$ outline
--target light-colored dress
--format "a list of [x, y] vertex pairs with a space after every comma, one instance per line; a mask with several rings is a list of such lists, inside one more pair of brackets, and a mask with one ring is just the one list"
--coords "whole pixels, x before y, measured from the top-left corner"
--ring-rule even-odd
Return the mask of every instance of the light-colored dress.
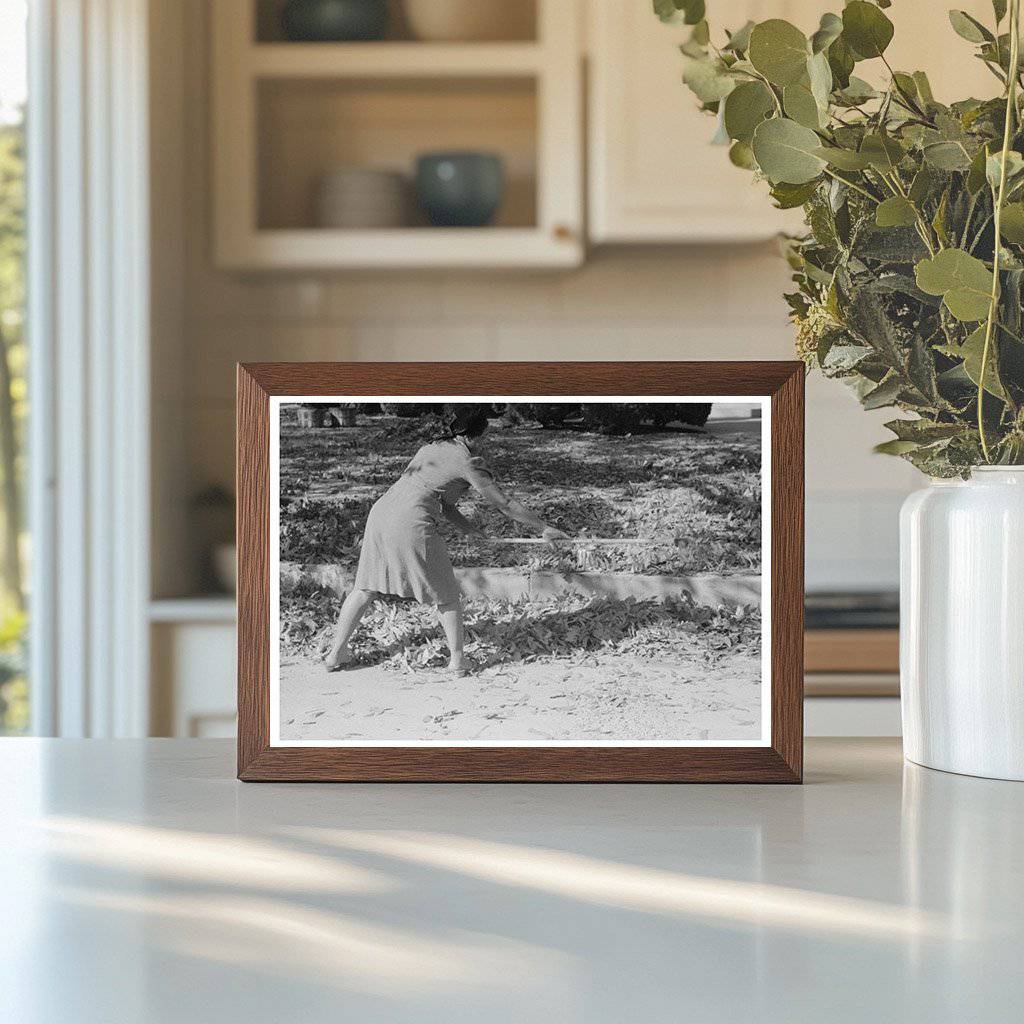
[[372, 507], [367, 519], [355, 583], [357, 589], [415, 599], [423, 603], [451, 604], [459, 599], [459, 589], [444, 539], [439, 529], [442, 503], [453, 505], [471, 486], [478, 490], [494, 480], [485, 463], [460, 439], [430, 443], [420, 448], [402, 475]]

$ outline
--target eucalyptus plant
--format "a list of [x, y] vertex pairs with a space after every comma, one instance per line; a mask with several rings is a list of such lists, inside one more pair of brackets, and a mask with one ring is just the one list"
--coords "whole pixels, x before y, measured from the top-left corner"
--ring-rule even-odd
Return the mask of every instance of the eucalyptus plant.
[[[895, 29], [885, 11], [891, 0], [851, 0], [840, 13], [825, 13], [811, 36], [783, 19], [749, 22], [714, 43], [703, 0], [654, 0], [655, 13], [663, 20], [692, 26], [683, 47], [683, 79], [706, 111], [719, 119], [716, 141], [728, 144], [730, 160], [768, 182], [772, 199], [779, 208], [803, 207], [808, 231], [784, 244], [797, 290], [786, 296], [797, 331], [797, 350], [808, 366], [850, 385], [866, 410], [893, 406], [906, 414], [886, 424], [895, 436], [876, 450], [904, 458], [933, 477], [967, 476], [974, 465], [1024, 463], [1024, 132], [1021, 128], [1019, 46], [1020, 0], [993, 0], [989, 25], [958, 9], [949, 12], [950, 27], [969, 44], [996, 81], [998, 96], [939, 103], [924, 72], [894, 70], [885, 56]], [[877, 89], [855, 73], [864, 62], [876, 62], [886, 85]]]

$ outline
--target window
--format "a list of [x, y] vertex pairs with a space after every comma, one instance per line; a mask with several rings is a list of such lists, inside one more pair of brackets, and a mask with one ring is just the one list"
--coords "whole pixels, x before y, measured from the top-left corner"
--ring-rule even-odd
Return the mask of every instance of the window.
[[24, 733], [29, 728], [29, 694], [26, 664], [27, 622], [25, 578], [28, 540], [25, 523], [25, 472], [24, 443], [27, 409], [25, 323], [25, 257], [26, 245], [25, 194], [26, 28], [27, 4], [22, 0], [0, 0], [0, 734]]

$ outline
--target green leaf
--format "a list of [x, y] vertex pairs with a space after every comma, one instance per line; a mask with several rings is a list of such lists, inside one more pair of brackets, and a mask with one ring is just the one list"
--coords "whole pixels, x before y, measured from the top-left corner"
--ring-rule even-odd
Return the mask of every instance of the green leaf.
[[785, 118], [772, 118], [759, 124], [754, 133], [752, 145], [757, 162], [765, 176], [773, 183], [801, 184], [817, 179], [826, 163], [817, 154], [820, 139], [813, 131]]
[[922, 71], [915, 71], [912, 76], [916, 86], [918, 96], [927, 104], [934, 103], [934, 98], [930, 84], [926, 73]]
[[882, 228], [914, 225], [917, 217], [914, 205], [906, 198], [902, 196], [893, 196], [880, 203], [875, 210], [875, 222], [877, 226]]
[[793, 209], [804, 205], [815, 193], [818, 187], [818, 181], [814, 180], [808, 183], [796, 184], [781, 182], [772, 186], [771, 195], [778, 209]]
[[747, 142], [741, 141], [736, 141], [731, 146], [729, 152], [729, 158], [731, 163], [736, 166], [748, 170], [758, 170], [757, 165], [752, 148]]
[[968, 191], [972, 196], [977, 194], [984, 186], [986, 182], [986, 163], [988, 156], [988, 144], [985, 145], [975, 155], [971, 161], [966, 180], [966, 186]]
[[742, 27], [731, 34], [728, 43], [725, 44], [724, 49], [739, 53], [746, 53], [749, 47], [750, 37], [752, 30], [755, 26], [755, 22], [751, 21], [747, 21]]
[[821, 128], [820, 109], [809, 88], [799, 83], [786, 86], [783, 91], [783, 107], [786, 115], [797, 123], [811, 129]]
[[827, 120], [828, 104], [833, 85], [833, 77], [825, 54], [811, 56], [807, 62], [807, 74], [810, 90], [821, 112], [820, 123], [825, 124]]
[[1015, 202], [1004, 205], [1001, 216], [1001, 235], [1006, 241], [1016, 244], [1024, 244], [1024, 202]]
[[683, 56], [683, 81], [702, 103], [708, 104], [723, 100], [736, 87], [736, 79], [729, 75], [719, 60], [711, 58], [698, 58]]
[[829, 64], [836, 87], [843, 90], [849, 85], [855, 65], [854, 56], [841, 35], [828, 48], [827, 52]]
[[900, 143], [893, 137], [876, 133], [872, 133], [864, 137], [861, 144], [860, 152], [869, 162], [871, 166], [883, 173], [890, 173], [899, 163], [906, 153]]
[[843, 27], [842, 19], [834, 13], [826, 13], [821, 16], [819, 28], [811, 37], [811, 45], [812, 53], [817, 54], [821, 53], [829, 47], [841, 34]]
[[937, 176], [933, 170], [925, 165], [915, 174], [908, 192], [908, 198], [919, 208], [935, 187]]
[[993, 0], [993, 8], [997, 27], [1006, 16], [1007, 10], [1007, 0]]
[[[980, 386], [982, 362], [984, 351], [985, 326], [983, 323], [970, 334], [957, 351], [963, 360], [963, 369], [975, 386]], [[990, 348], [985, 373], [984, 390], [1005, 402], [1006, 394], [999, 381], [994, 363], [994, 343], [990, 343]]]
[[921, 443], [929, 443], [957, 436], [963, 428], [957, 423], [942, 423], [920, 418], [918, 419], [899, 419], [886, 423], [885, 427], [894, 433], [899, 440]]
[[749, 144], [753, 136], [754, 130], [774, 109], [775, 101], [769, 88], [763, 82], [744, 82], [737, 86], [724, 101], [724, 123], [730, 138]]
[[850, 76], [847, 86], [841, 90], [840, 95], [843, 101], [849, 105], [857, 105], [869, 101], [878, 95], [877, 91], [868, 83], [856, 76]]
[[969, 169], [972, 160], [960, 143], [951, 141], [940, 141], [924, 145], [922, 150], [924, 158], [927, 162], [938, 169], [950, 171], [961, 171]]
[[970, 42], [978, 44], [994, 40], [994, 35], [978, 21], [962, 10], [950, 10], [948, 14], [950, 23], [958, 35]]
[[[998, 189], [1001, 172], [1002, 150], [997, 150], [989, 155], [986, 161], [986, 177], [993, 191]], [[1006, 179], [1008, 183], [1017, 178], [1024, 170], [1024, 157], [1019, 153], [1013, 150], [1009, 150], [1006, 155]]]
[[802, 32], [793, 25], [781, 19], [770, 19], [755, 26], [752, 31], [748, 51], [748, 58], [757, 70], [771, 83], [783, 87], [797, 82], [804, 74], [809, 53], [809, 44]]
[[913, 451], [920, 447], [919, 442], [914, 441], [894, 439], [875, 445], [873, 449], [873, 453], [900, 456]]
[[854, 171], [866, 169], [871, 166], [870, 160], [861, 153], [836, 147], [819, 147], [814, 153], [830, 165], [846, 171]]
[[688, 25], [696, 25], [705, 18], [705, 0], [653, 0], [653, 6], [654, 12], [663, 23], [677, 23], [681, 21]]
[[899, 377], [895, 374], [889, 377], [876, 387], [867, 392], [861, 399], [861, 404], [865, 410], [873, 410], [895, 404], [902, 388]]
[[855, 55], [863, 59], [880, 57], [884, 52], [893, 38], [894, 28], [892, 23], [884, 13], [876, 6], [863, 0], [853, 0], [843, 10], [843, 37]]
[[921, 260], [915, 267], [916, 284], [926, 293], [942, 297], [947, 307], [954, 317], [967, 323], [987, 317], [991, 298], [992, 275], [982, 262], [962, 249], [944, 249], [932, 258]]

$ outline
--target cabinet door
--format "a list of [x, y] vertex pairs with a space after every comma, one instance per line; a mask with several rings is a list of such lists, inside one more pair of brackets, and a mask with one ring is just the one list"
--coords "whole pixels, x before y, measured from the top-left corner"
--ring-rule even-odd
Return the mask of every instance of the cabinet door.
[[[713, 119], [701, 113], [688, 89], [682, 84], [678, 44], [686, 38], [689, 28], [662, 24], [653, 13], [650, 0], [589, 0], [589, 171], [590, 237], [593, 242], [691, 242], [763, 239], [783, 230], [798, 230], [802, 222], [799, 211], [778, 212], [769, 204], [766, 185], [752, 182], [750, 173], [731, 166], [724, 148], [708, 144], [716, 129]], [[947, 102], [972, 95], [983, 98], [998, 94], [998, 83], [973, 56], [973, 46], [954, 35], [944, 8], [906, 0], [886, 10], [897, 30], [887, 56], [895, 68], [928, 71], [936, 98]], [[813, 0], [738, 0], [710, 5], [714, 32], [773, 17], [789, 19], [808, 34], [815, 29], [823, 10], [841, 11], [842, 3]], [[993, 12], [989, 0], [966, 0], [958, 5], [990, 26]], [[857, 73], [877, 83], [888, 77], [880, 61], [860, 65]]]
[[[714, 119], [699, 111], [695, 100], [681, 80], [679, 45], [688, 36], [688, 27], [662, 24], [653, 13], [650, 0], [591, 0], [589, 15], [589, 166], [590, 236], [594, 242], [696, 242], [758, 239], [796, 228], [802, 222], [798, 212], [781, 213], [770, 204], [765, 183], [754, 183], [750, 173], [731, 165], [725, 147], [709, 145], [716, 128]], [[804, 0], [738, 0], [712, 8], [713, 31], [740, 27], [747, 19], [787, 18], [808, 31], [816, 27], [822, 5]]]

